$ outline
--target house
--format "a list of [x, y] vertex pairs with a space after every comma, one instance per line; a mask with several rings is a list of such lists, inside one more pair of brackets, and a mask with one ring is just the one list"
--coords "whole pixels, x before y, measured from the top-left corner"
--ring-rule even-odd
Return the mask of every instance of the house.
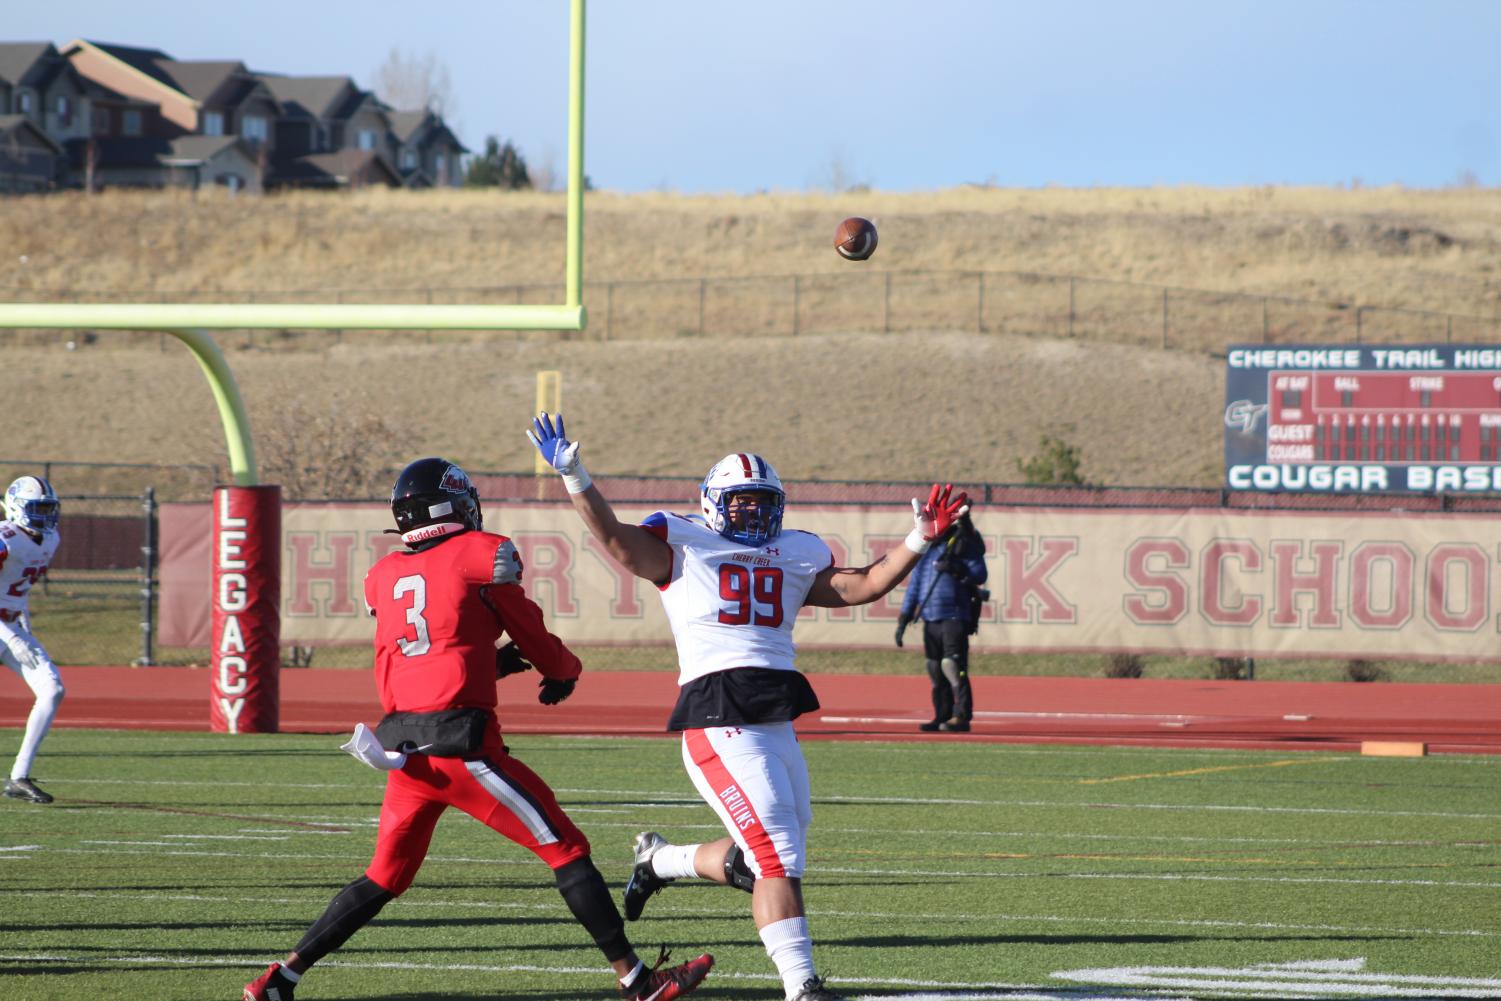
[[176, 139], [137, 137], [96, 137], [91, 140], [71, 140], [65, 148], [70, 175], [79, 178], [91, 176], [94, 189], [113, 187], [185, 188], [193, 190], [215, 185], [234, 191], [262, 191], [261, 164], [256, 154], [239, 138], [232, 136], [181, 136]]
[[376, 150], [345, 149], [331, 153], [310, 154], [281, 164], [271, 173], [271, 183], [284, 187], [336, 189], [341, 188], [356, 188], [374, 185], [401, 187], [401, 179], [387, 159]]
[[[27, 120], [58, 148], [71, 139], [88, 137], [91, 127], [90, 87], [62, 54], [49, 42], [0, 43], [0, 116], [21, 116]], [[8, 136], [11, 158], [6, 169], [17, 171], [15, 157], [24, 155], [27, 162], [25, 173], [30, 179], [46, 155], [33, 139], [23, 136], [12, 122]], [[60, 157], [53, 162], [47, 188], [59, 180], [62, 163]], [[36, 190], [29, 179], [26, 189]], [[11, 185], [0, 190], [16, 190], [10, 181]]]
[[[371, 93], [361, 90], [349, 76], [284, 76], [261, 73], [260, 78], [283, 108], [276, 129], [276, 151], [267, 185], [272, 186], [328, 186], [332, 179], [348, 176], [351, 167], [369, 183], [400, 183], [400, 176], [388, 160], [390, 123], [385, 107]], [[327, 159], [328, 155], [359, 151], [370, 156]], [[379, 167], [368, 164], [371, 156], [384, 161]]]
[[388, 113], [391, 129], [392, 158], [405, 186], [410, 188], [459, 186], [463, 182], [462, 157], [468, 151], [439, 116], [430, 110], [415, 111], [392, 111]]
[[[57, 148], [53, 183], [92, 189], [112, 185], [158, 187], [221, 184], [237, 190], [295, 187], [339, 188], [373, 184], [415, 188], [458, 185], [462, 182], [461, 159], [467, 150], [439, 116], [430, 111], [396, 112], [346, 76], [289, 76], [252, 72], [238, 60], [179, 60], [160, 50], [77, 38], [59, 49], [48, 43], [0, 43], [0, 114], [25, 117]], [[10, 122], [12, 188], [19, 185], [23, 158], [28, 191], [48, 146]]]
[[[201, 165], [203, 170], [233, 189], [259, 190], [275, 147], [275, 124], [283, 111], [266, 85], [241, 62], [230, 60], [182, 61], [156, 50], [79, 39], [64, 47], [63, 54], [80, 75], [101, 91], [93, 100], [99, 111], [94, 129], [97, 168], [109, 183], [157, 186], [199, 185], [198, 167], [193, 168], [191, 181], [184, 181], [183, 166], [208, 153], [216, 165]], [[247, 155], [257, 171], [252, 183], [238, 161]], [[224, 142], [180, 144], [190, 137], [233, 140]], [[156, 155], [158, 170], [153, 174], [145, 159]], [[77, 167], [78, 153], [70, 148], [70, 159]], [[158, 142], [115, 142], [150, 139]]]
[[26, 193], [51, 190], [56, 184], [62, 148], [24, 114], [0, 114], [0, 193]]

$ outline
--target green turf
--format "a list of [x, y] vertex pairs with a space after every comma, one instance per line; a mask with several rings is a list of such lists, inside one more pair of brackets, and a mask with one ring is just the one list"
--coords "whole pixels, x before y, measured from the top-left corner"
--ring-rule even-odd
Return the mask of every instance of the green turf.
[[[1242, 967], [1250, 964], [1365, 959], [1368, 974], [1471, 978], [1498, 976], [1501, 757], [1386, 759], [1332, 754], [813, 741], [804, 744], [814, 778], [815, 808], [807, 891], [819, 967], [852, 997], [1018, 997], [1103, 998], [1122, 994], [1055, 977], [1065, 971], [1129, 966]], [[335, 891], [363, 870], [372, 845], [381, 778], [336, 750], [337, 735], [240, 736], [61, 729], [49, 736], [35, 774], [59, 799], [47, 808], [0, 799], [0, 999], [237, 998], [239, 986], [289, 949]], [[414, 889], [307, 977], [298, 1000], [460, 998], [511, 1001], [612, 996], [601, 958], [567, 914], [541, 863], [458, 813], [448, 815]], [[627, 877], [630, 836], [653, 827], [678, 842], [713, 839], [720, 829], [683, 774], [674, 740], [517, 736], [512, 751], [546, 777], [594, 844], [604, 876], [617, 889]], [[704, 947], [719, 963], [699, 997], [772, 1001], [781, 996], [739, 891], [681, 883], [668, 888], [629, 929], [644, 954], [666, 941], [685, 957]], [[0, 758], [13, 753], [19, 731], [2, 730]], [[1501, 995], [1494, 981], [1469, 996]]]

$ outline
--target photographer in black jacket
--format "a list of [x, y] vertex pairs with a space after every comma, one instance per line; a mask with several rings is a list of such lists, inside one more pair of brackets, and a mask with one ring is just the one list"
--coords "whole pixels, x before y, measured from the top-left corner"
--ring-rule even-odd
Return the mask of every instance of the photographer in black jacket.
[[896, 629], [895, 644], [902, 648], [905, 629], [913, 620], [922, 620], [926, 668], [932, 684], [933, 719], [919, 726], [920, 731], [969, 732], [973, 710], [971, 687], [968, 674], [969, 637], [977, 630], [980, 605], [990, 594], [981, 587], [987, 580], [984, 541], [974, 528], [967, 513], [958, 520], [946, 538], [936, 541], [911, 572]]

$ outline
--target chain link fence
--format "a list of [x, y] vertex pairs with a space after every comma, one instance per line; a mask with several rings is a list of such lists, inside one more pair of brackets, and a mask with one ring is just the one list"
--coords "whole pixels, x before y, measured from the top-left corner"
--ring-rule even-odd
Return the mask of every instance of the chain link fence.
[[[579, 333], [530, 333], [523, 336], [617, 339], [730, 338], [816, 334], [961, 330], [1094, 340], [1218, 354], [1234, 343], [1501, 343], [1501, 317], [1189, 288], [1084, 276], [1008, 271], [877, 271], [850, 267], [837, 273], [693, 277], [589, 282], [583, 291], [590, 327]], [[0, 289], [0, 296], [12, 302], [138, 303], [143, 302], [484, 304], [562, 302], [565, 290], [560, 282], [493, 286], [393, 289], [258, 290], [208, 289], [193, 292]], [[370, 332], [263, 330], [223, 334], [224, 346], [295, 350], [320, 349]], [[96, 331], [0, 331], [0, 343], [86, 346], [98, 340]], [[111, 331], [111, 341], [168, 350], [165, 334]], [[492, 336], [488, 331], [427, 331], [428, 342], [481, 340]]]
[[29, 598], [33, 629], [55, 662], [62, 664], [148, 664], [153, 662], [152, 624], [155, 620], [156, 500], [149, 489], [138, 495], [79, 495], [58, 490], [62, 504], [61, 543], [47, 573], [32, 590]]

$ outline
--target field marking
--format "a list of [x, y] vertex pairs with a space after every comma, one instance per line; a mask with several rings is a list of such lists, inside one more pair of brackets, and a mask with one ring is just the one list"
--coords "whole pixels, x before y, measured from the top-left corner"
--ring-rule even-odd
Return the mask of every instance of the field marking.
[[[1354, 935], [1389, 935], [1473, 938], [1501, 938], [1501, 929], [1450, 929], [1241, 921], [1237, 920], [1081, 916], [1045, 914], [999, 914], [854, 911], [818, 909], [812, 913], [819, 918], [850, 918], [860, 920], [912, 919], [939, 922], [945, 921], [1192, 928], [1233, 931], [1330, 932]], [[317, 907], [326, 903], [326, 896], [274, 897], [158, 893], [126, 891], [68, 891], [71, 897], [111, 900], [198, 903], [249, 904]], [[490, 900], [414, 899], [409, 895], [402, 897], [399, 907], [465, 911], [558, 911], [557, 902], [523, 903]], [[709, 912], [713, 917], [740, 918], [746, 916], [743, 907], [731, 904], [720, 905], [695, 899], [690, 906], [663, 897], [660, 904], [654, 904], [654, 912], [678, 916], [697, 916]], [[38, 898], [49, 901], [55, 899], [55, 891], [0, 891], [0, 898]], [[413, 893], [437, 892], [416, 888]]]
[[[1080, 873], [922, 870], [857, 868], [834, 866], [809, 866], [809, 872], [818, 875], [887, 876], [917, 876], [939, 878], [1021, 879], [1081, 879], [1173, 882], [1188, 881], [1369, 886], [1395, 886], [1449, 889], [1501, 889], [1501, 882], [1487, 882], [1319, 877], [1225, 876], [1198, 874]], [[172, 843], [142, 840], [81, 840], [81, 844], [109, 846], [103, 849], [59, 848], [43, 849], [50, 854], [118, 855], [142, 855], [271, 860], [316, 860], [356, 862], [368, 859], [368, 854], [346, 855], [277, 852], [269, 853], [197, 850], [185, 850]], [[429, 855], [427, 862], [508, 866], [534, 866], [532, 859]], [[129, 851], [131, 847], [173, 849], [165, 851]]]
[[[1045, 986], [1002, 983], [956, 983], [895, 978], [840, 977], [832, 981], [835, 986], [844, 985], [918, 987], [945, 990], [944, 998], [953, 998], [951, 991], [986, 991], [981, 997], [1009, 999], [1013, 1001], [1074, 1001], [1085, 998], [1095, 1001], [1144, 1001], [1140, 994], [1127, 999], [1104, 997], [1095, 993], [1083, 994], [1077, 990], [1051, 991]], [[361, 961], [329, 957], [319, 961], [319, 968], [340, 968], [354, 970], [384, 970], [430, 972], [537, 973], [563, 976], [586, 975], [611, 975], [608, 967], [586, 966], [542, 966], [531, 964], [426, 963], [405, 961]], [[265, 956], [243, 957], [222, 957], [154, 955], [80, 956], [21, 953], [0, 955], [0, 961], [36, 964], [61, 963], [103, 966], [111, 964], [141, 966], [202, 966], [226, 968], [244, 967], [251, 973], [265, 960]], [[716, 982], [732, 981], [781, 984], [777, 974], [717, 971], [711, 975]], [[1035, 993], [1018, 994], [1018, 990]]]
[[[1267, 845], [1288, 845], [1305, 847], [1348, 848], [1425, 847], [1442, 848], [1465, 847], [1493, 847], [1501, 845], [1501, 841], [1492, 841], [1378, 840], [1324, 839], [1295, 838], [1209, 837], [1181, 835], [1104, 834], [1068, 831], [964, 831], [911, 828], [838, 828], [821, 826], [816, 830], [819, 835], [846, 834], [887, 836], [896, 835], [910, 835], [915, 837], [950, 836], [958, 833], [971, 838], [1025, 838], [1193, 843]], [[632, 825], [601, 823], [592, 826], [632, 827]], [[698, 825], [717, 829], [720, 825]]]
[[1497, 998], [1501, 980], [1442, 976], [1365, 973], [1365, 958], [1259, 964], [1239, 968], [1213, 967], [1135, 966], [1053, 972], [1052, 977], [1098, 986], [1117, 987], [1178, 988], [1210, 992], [1213, 996], [1289, 997], [1312, 998], [1380, 995], [1386, 997], [1433, 998], [1436, 993], [1446, 998]]
[[1076, 780], [1078, 785], [1092, 785], [1162, 778], [1171, 778], [1246, 770], [1277, 768], [1306, 764], [1316, 763], [1316, 759], [1290, 759], [1271, 762], [1237, 765], [1213, 766], [1164, 772], [1116, 776], [1105, 778], [1082, 779]]
[[[1501, 813], [1465, 813], [1446, 811], [1399, 811], [1322, 807], [1281, 807], [1277, 806], [1199, 803], [1146, 803], [908, 797], [815, 795], [814, 804], [942, 806], [946, 805], [1039, 808], [1237, 812], [1250, 812], [1319, 815], [1491, 820], [1501, 820]], [[242, 782], [69, 779], [52, 779], [57, 783], [147, 786], [189, 786], [291, 789], [351, 789], [356, 783], [297, 784], [278, 782]], [[623, 807], [658, 808], [696, 807], [704, 805], [702, 799], [676, 794], [634, 790], [555, 787], [554, 792], [560, 795], [605, 795], [635, 797], [618, 804]], [[104, 808], [152, 809], [151, 805], [72, 800]], [[242, 819], [279, 822], [273, 815], [246, 815]], [[1332, 759], [1315, 757], [1309, 763], [1322, 763]], [[1346, 762], [1359, 762], [1366, 759], [1347, 757]]]

